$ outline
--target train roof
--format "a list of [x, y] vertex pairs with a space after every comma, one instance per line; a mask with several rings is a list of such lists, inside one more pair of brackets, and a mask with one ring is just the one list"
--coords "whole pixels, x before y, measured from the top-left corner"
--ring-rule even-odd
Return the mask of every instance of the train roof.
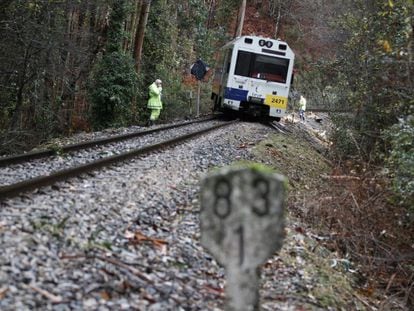
[[262, 52], [267, 54], [271, 54], [290, 57], [294, 57], [294, 53], [286, 42], [281, 40], [269, 38], [258, 36], [242, 36], [234, 39], [230, 41], [222, 47], [224, 49], [235, 46], [245, 48], [257, 52]]
[[264, 40], [269, 40], [273, 42], [278, 42], [288, 44], [284, 41], [279, 39], [276, 39], [260, 36], [247, 35], [243, 36], [237, 37], [233, 39], [224, 45], [229, 45], [233, 44], [237, 42], [242, 42], [245, 38], [249, 39], [249, 38], [253, 40], [259, 40], [263, 39]]

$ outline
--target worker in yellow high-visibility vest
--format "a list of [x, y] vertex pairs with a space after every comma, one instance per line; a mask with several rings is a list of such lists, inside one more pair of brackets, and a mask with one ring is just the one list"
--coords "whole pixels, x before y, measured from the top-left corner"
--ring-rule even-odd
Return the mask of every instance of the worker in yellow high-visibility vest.
[[162, 82], [159, 78], [156, 81], [149, 86], [149, 98], [147, 106], [147, 108], [151, 110], [151, 112], [150, 119], [148, 124], [149, 126], [153, 125], [156, 120], [158, 120], [162, 107], [161, 95], [162, 93]]
[[299, 105], [299, 114], [300, 120], [305, 121], [305, 114], [307, 101], [305, 97], [302, 95], [300, 96]]

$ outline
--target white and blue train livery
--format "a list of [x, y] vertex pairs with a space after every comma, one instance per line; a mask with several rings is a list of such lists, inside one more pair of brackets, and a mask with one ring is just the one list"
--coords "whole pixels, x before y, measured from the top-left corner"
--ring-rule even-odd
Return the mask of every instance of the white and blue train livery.
[[228, 111], [233, 110], [259, 117], [270, 117], [278, 120], [285, 115], [286, 111], [290, 86], [293, 78], [294, 54], [286, 42], [278, 40], [254, 36], [243, 36], [235, 39], [225, 45], [221, 50], [215, 72], [212, 95], [215, 110]]

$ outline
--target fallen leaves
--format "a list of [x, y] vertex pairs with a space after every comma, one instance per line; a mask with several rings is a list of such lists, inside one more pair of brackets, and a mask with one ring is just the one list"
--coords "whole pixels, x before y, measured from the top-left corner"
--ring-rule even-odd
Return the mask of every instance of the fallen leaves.
[[2, 300], [5, 296], [9, 289], [6, 287], [2, 287], [4, 288], [0, 288], [0, 300]]
[[104, 300], [109, 301], [111, 298], [111, 296], [109, 292], [105, 290], [101, 292], [100, 293], [100, 297]]
[[320, 177], [324, 179], [339, 180], [361, 180], [361, 178], [357, 176], [341, 175], [320, 175]]
[[57, 304], [62, 303], [63, 300], [61, 296], [58, 296], [51, 293], [45, 290], [40, 288], [35, 285], [25, 285], [24, 283], [24, 287], [33, 290], [37, 292], [48, 299], [53, 303]]
[[277, 158], [278, 158], [278, 157], [283, 159], [285, 158], [284, 154], [280, 151], [276, 149], [273, 147], [267, 146], [267, 150], [268, 154], [269, 154]]
[[225, 297], [224, 290], [223, 288], [214, 286], [207, 284], [203, 286], [203, 290], [205, 293], [217, 296], [221, 298], [223, 298]]
[[148, 242], [158, 249], [162, 251], [165, 251], [168, 244], [168, 242], [164, 240], [157, 238], [149, 237], [145, 235], [140, 231], [130, 232], [132, 231], [127, 230], [125, 233], [125, 237], [128, 239], [131, 244], [138, 244]]
[[[0, 232], [5, 231], [7, 227], [7, 223], [4, 221], [0, 221]], [[1, 300], [1, 295], [0, 297]], [[1, 294], [1, 291], [0, 293]]]
[[244, 149], [255, 146], [256, 145], [255, 142], [242, 142], [244, 143], [240, 143], [237, 148], [240, 149]]

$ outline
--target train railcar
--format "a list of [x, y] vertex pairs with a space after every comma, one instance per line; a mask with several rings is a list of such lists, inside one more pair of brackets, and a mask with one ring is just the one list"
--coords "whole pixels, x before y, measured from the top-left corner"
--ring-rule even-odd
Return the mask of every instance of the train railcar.
[[211, 98], [214, 102], [214, 110], [227, 111], [237, 111], [258, 117], [269, 117], [278, 120], [285, 116], [290, 86], [293, 80], [294, 53], [286, 42], [278, 40], [254, 36], [241, 36], [228, 43], [220, 50], [215, 73]]

